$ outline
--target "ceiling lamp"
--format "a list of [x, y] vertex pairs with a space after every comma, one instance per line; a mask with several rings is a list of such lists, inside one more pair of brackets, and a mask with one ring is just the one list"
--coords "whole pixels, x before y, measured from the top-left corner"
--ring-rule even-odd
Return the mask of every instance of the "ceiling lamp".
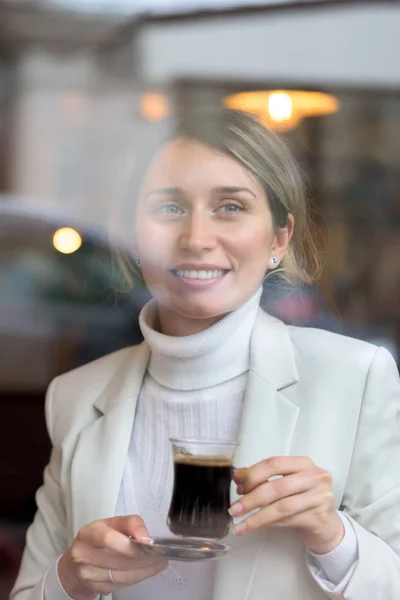
[[340, 110], [340, 103], [338, 99], [331, 95], [322, 92], [293, 90], [275, 90], [271, 91], [252, 91], [239, 93], [226, 97], [223, 102], [228, 108], [239, 109], [256, 115], [264, 124], [272, 129], [283, 131], [296, 127], [303, 118], [332, 114]]

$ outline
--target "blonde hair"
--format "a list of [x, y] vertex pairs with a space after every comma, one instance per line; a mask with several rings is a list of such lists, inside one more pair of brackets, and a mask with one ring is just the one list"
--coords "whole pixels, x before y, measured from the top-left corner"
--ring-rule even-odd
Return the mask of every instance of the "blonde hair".
[[[144, 154], [140, 163], [136, 169], [132, 181], [133, 203], [129, 205], [135, 210], [141, 182], [157, 151], [171, 140], [183, 137], [201, 142], [235, 158], [251, 172], [263, 186], [270, 208], [275, 226], [279, 228], [287, 227], [289, 213], [294, 216], [294, 231], [280, 268], [272, 272], [279, 272], [291, 283], [311, 283], [317, 279], [320, 272], [319, 256], [311, 230], [304, 186], [300, 169], [284, 142], [255, 117], [245, 112], [224, 108], [197, 111], [190, 113], [169, 129], [167, 135], [158, 138]], [[135, 266], [119, 263], [127, 277], [134, 281], [139, 274]], [[133, 223], [134, 215], [128, 220]]]

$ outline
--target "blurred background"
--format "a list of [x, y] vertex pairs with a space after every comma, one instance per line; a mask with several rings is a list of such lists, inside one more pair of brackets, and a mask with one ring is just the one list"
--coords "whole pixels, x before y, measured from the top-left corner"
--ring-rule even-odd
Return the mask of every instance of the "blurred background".
[[281, 279], [268, 280], [263, 298], [264, 307], [289, 323], [320, 327], [381, 344], [400, 361], [400, 75], [400, 5], [396, 2], [305, 1], [173, 0], [0, 0], [0, 585], [0, 600], [7, 597], [19, 564], [26, 529], [35, 512], [35, 494], [50, 450], [43, 417], [44, 393], [52, 377], [106, 353], [140, 340], [136, 317], [148, 294], [140, 285], [129, 291], [113, 257], [115, 252], [130, 255], [117, 219], [130, 159], [140, 150], [146, 124], [187, 112], [197, 106], [225, 104], [255, 112], [287, 141], [303, 168], [312, 202], [314, 225], [324, 259], [320, 284], [310, 288], [289, 288]]

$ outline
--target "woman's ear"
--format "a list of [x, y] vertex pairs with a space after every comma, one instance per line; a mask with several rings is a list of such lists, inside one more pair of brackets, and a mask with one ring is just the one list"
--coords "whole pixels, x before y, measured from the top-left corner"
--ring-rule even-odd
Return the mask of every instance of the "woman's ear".
[[287, 250], [288, 245], [293, 234], [294, 226], [294, 219], [293, 215], [289, 212], [286, 226], [281, 228], [276, 229], [274, 241], [271, 247], [271, 262], [273, 257], [279, 262], [273, 261], [277, 264], [272, 265], [274, 269], [282, 260]]
[[140, 260], [140, 253], [138, 245], [135, 239], [131, 247], [132, 256], [136, 263], [137, 263], [138, 260]]

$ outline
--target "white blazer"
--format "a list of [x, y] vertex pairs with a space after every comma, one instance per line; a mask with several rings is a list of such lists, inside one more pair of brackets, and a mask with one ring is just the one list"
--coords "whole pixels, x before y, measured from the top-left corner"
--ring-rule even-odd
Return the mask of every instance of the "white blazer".
[[[331, 472], [336, 502], [352, 519], [358, 542], [359, 559], [340, 584], [331, 590], [325, 589], [315, 576], [296, 531], [287, 529], [268, 529], [232, 540], [234, 549], [218, 562], [213, 600], [323, 600], [327, 598], [353, 600], [400, 600], [400, 388], [397, 368], [388, 351], [366, 343], [319, 330], [290, 327], [259, 310], [253, 335], [249, 376], [240, 428], [236, 466], [248, 466], [268, 457], [282, 455], [302, 455], [311, 457], [317, 465]], [[49, 568], [71, 543], [80, 528], [88, 522], [113, 516], [119, 490], [135, 413], [135, 407], [149, 358], [149, 347], [144, 343], [114, 353], [59, 377], [49, 387], [46, 403], [47, 424], [53, 444], [52, 458], [45, 471], [44, 482], [37, 495], [38, 511], [29, 532], [21, 570], [12, 594], [13, 600], [44, 600], [43, 578]]]

